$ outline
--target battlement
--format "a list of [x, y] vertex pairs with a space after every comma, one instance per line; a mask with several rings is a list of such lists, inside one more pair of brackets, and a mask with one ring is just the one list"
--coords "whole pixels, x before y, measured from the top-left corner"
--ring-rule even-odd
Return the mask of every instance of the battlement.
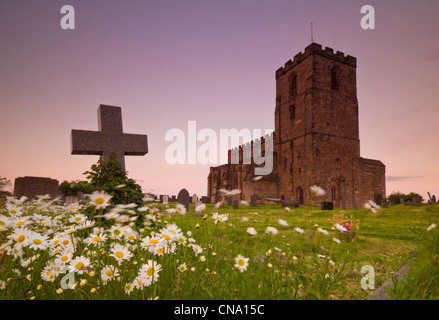
[[[250, 150], [252, 155], [253, 151], [253, 147], [254, 143], [260, 144], [261, 148], [265, 148], [265, 143], [266, 139], [272, 139], [272, 143], [274, 144], [275, 132], [271, 132], [271, 133], [256, 139], [252, 141], [234, 148], [230, 148], [229, 153], [230, 155], [234, 153], [239, 155], [239, 157], [240, 161], [241, 161], [244, 154], [244, 149], [249, 150]], [[229, 158], [229, 164], [230, 162], [230, 156]]]
[[324, 50], [321, 45], [316, 43], [312, 43], [306, 47], [303, 53], [301, 52], [297, 53], [292, 60], [288, 60], [283, 67], [280, 67], [276, 72], [276, 79], [286, 73], [290, 70], [295, 66], [300, 63], [308, 57], [314, 54], [318, 54], [319, 55], [336, 61], [350, 66], [355, 68], [357, 67], [356, 58], [350, 55], [346, 55], [342, 52], [338, 51], [335, 54], [333, 49], [329, 47], [325, 47]]

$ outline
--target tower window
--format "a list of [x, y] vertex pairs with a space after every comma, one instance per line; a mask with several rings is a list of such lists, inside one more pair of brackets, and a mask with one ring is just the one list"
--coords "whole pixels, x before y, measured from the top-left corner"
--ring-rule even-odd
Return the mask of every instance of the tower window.
[[336, 189], [334, 185], [331, 189], [331, 198], [333, 201], [336, 200]]
[[290, 97], [293, 97], [297, 95], [297, 75], [294, 73], [293, 72], [290, 76], [289, 81], [289, 85], [290, 85], [289, 89], [290, 93]]
[[296, 106], [293, 104], [294, 105], [290, 106], [290, 117], [291, 125], [294, 126], [296, 117]]
[[341, 71], [339, 66], [338, 65], [334, 65], [331, 70], [331, 88], [334, 90], [339, 90], [340, 88], [340, 75]]
[[339, 170], [340, 168], [341, 170], [341, 160], [337, 158], [335, 161], [335, 169]]

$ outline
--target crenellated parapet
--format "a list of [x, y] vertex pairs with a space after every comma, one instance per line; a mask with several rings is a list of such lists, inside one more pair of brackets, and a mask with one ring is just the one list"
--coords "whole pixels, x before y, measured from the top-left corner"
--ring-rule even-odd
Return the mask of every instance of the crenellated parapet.
[[357, 68], [357, 60], [354, 56], [346, 55], [343, 52], [337, 51], [334, 54], [334, 50], [330, 47], [326, 47], [323, 49], [321, 45], [314, 42], [305, 48], [304, 53], [300, 52], [294, 56], [293, 60], [287, 61], [284, 66], [278, 69], [275, 74], [277, 79], [284, 74], [300, 63], [308, 57], [313, 54], [317, 54], [341, 63], [346, 64], [352, 67]]

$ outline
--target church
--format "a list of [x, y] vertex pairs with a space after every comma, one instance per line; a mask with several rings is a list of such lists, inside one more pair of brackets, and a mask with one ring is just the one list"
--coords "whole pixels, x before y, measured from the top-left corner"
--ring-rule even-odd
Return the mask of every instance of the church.
[[[371, 199], [380, 205], [386, 196], [385, 181], [385, 165], [380, 161], [361, 157], [360, 152], [359, 125], [359, 113], [356, 80], [357, 59], [353, 57], [316, 43], [311, 43], [304, 51], [297, 54], [282, 67], [275, 72], [276, 86], [276, 97], [274, 114], [275, 130], [269, 138], [273, 140], [273, 169], [271, 174], [256, 178], [254, 173], [256, 164], [243, 161], [243, 145], [238, 148], [240, 162], [230, 161], [226, 164], [211, 168], [208, 177], [208, 197], [211, 202], [218, 202], [222, 197], [219, 189], [241, 189], [241, 194], [234, 196], [236, 200], [250, 201], [251, 195], [257, 195], [259, 199], [284, 197], [293, 200], [299, 204], [320, 204], [313, 198], [310, 187], [316, 185], [324, 189], [327, 195], [317, 201], [332, 201], [335, 207], [342, 207], [343, 198], [348, 207], [354, 206], [354, 200], [360, 206]], [[266, 137], [260, 137], [263, 151]]]

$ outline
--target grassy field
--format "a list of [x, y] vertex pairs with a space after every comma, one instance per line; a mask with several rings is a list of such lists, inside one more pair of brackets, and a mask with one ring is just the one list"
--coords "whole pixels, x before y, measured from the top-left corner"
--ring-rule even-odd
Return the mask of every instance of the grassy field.
[[[72, 212], [59, 206], [36, 203], [22, 206], [23, 216], [29, 217], [24, 226], [48, 242], [46, 247], [32, 247], [30, 242], [19, 243], [14, 217], [1, 232], [0, 248], [2, 252], [0, 264], [0, 299], [156, 299], [245, 299], [367, 299], [373, 290], [361, 289], [361, 279], [366, 275], [361, 272], [362, 266], [372, 266], [375, 273], [375, 288], [377, 288], [409, 261], [410, 251], [420, 247], [429, 226], [439, 221], [439, 205], [406, 206], [398, 205], [373, 212], [367, 208], [326, 211], [314, 206], [303, 206], [287, 210], [277, 205], [242, 206], [238, 209], [226, 206], [215, 208], [213, 204], [208, 204], [201, 217], [194, 216], [193, 204], [184, 215], [175, 212], [171, 213], [164, 210], [175, 207], [175, 203], [157, 210], [160, 204], [150, 203], [142, 208], [124, 208], [128, 213], [118, 222], [111, 218], [105, 220], [93, 216], [111, 210], [98, 210], [86, 218], [97, 221], [95, 225], [75, 229], [76, 223], [71, 217], [77, 214], [90, 212], [86, 205]], [[75, 287], [61, 290], [62, 277], [59, 259], [63, 252], [70, 254], [67, 264], [77, 258], [90, 259], [85, 264], [86, 269], [75, 270]], [[352, 241], [338, 240], [339, 231], [333, 227], [334, 222], [352, 221], [357, 235]], [[101, 227], [102, 242], [97, 246], [92, 240], [97, 236], [96, 227]], [[123, 246], [128, 259], [119, 259], [117, 249]], [[154, 238], [161, 242], [155, 247], [144, 244]], [[134, 222], [140, 216], [144, 223], [136, 228]], [[422, 255], [434, 257], [434, 253], [423, 249]], [[214, 219], [216, 213], [223, 215], [221, 220]], [[71, 240], [68, 246], [61, 245], [66, 239]], [[171, 236], [170, 229], [174, 230], [179, 237]], [[241, 266], [237, 265], [239, 256], [243, 257]], [[1, 213], [10, 218], [5, 207]], [[123, 232], [119, 235], [115, 235], [118, 228]], [[247, 232], [249, 228], [254, 228], [253, 234]], [[415, 296], [419, 290], [412, 287]], [[432, 293], [430, 287], [423, 290]]]

